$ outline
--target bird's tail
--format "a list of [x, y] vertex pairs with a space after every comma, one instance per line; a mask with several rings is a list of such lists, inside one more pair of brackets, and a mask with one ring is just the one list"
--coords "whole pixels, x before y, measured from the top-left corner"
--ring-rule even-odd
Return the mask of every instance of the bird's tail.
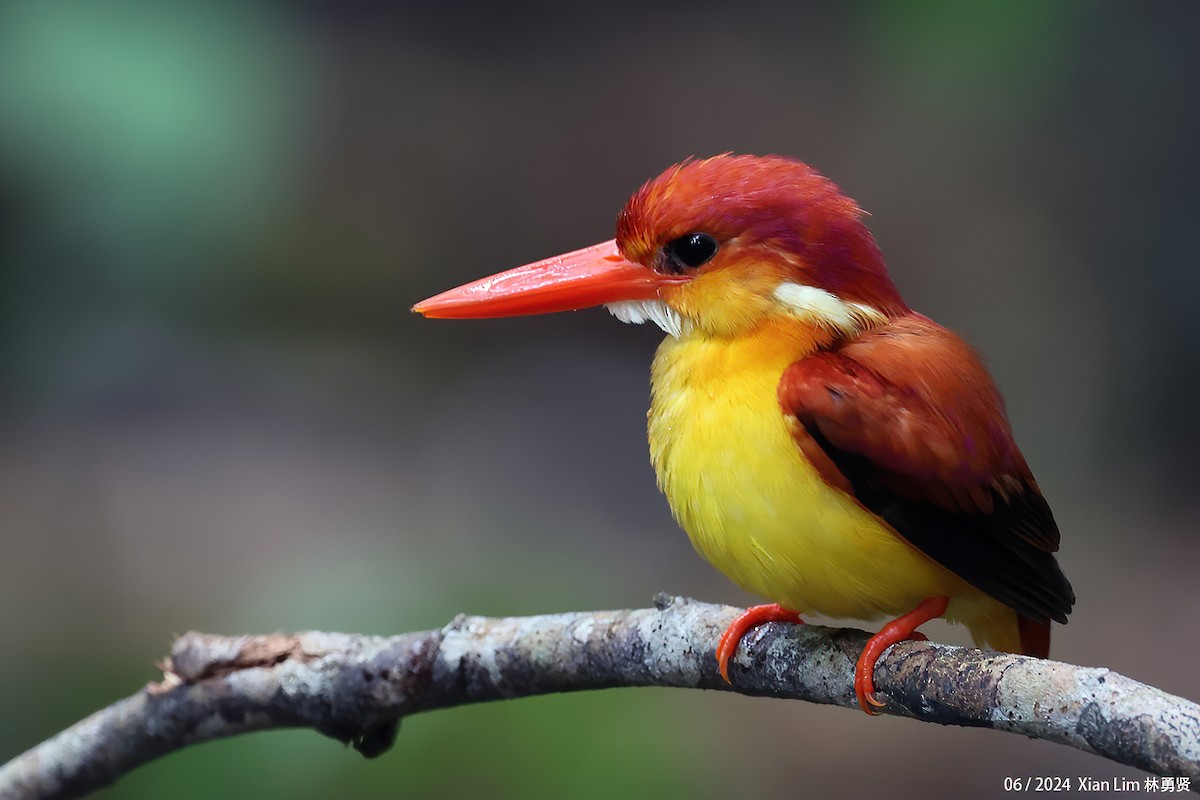
[[1021, 649], [1023, 654], [1045, 659], [1049, 657], [1051, 632], [1049, 620], [1039, 622], [1017, 614], [1017, 620]]
[[1042, 658], [1048, 658], [1050, 646], [1050, 621], [1036, 621], [1020, 615], [1011, 608], [989, 597], [981, 595], [973, 604], [961, 606], [965, 613], [959, 618], [967, 624], [978, 647], [989, 648], [1002, 652], [1017, 653]]

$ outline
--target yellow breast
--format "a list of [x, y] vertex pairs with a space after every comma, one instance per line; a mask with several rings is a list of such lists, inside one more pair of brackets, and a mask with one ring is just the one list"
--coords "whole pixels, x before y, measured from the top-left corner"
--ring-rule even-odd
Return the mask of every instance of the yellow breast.
[[727, 339], [692, 333], [681, 339], [668, 338], [659, 349], [653, 365], [649, 435], [651, 454], [659, 483], [679, 524], [686, 530], [697, 551], [746, 590], [795, 610], [864, 619], [907, 612], [928, 595], [957, 595], [968, 589], [959, 579], [897, 537], [876, 518], [842, 492], [827, 485], [797, 447], [777, 399], [776, 388], [786, 367], [818, 347], [817, 333], [796, 326], [767, 323], [752, 335]]

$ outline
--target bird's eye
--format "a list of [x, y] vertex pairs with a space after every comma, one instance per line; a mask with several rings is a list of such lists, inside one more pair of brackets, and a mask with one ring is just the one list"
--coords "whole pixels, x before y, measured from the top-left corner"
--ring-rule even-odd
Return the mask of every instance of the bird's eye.
[[694, 232], [677, 238], [669, 242], [665, 248], [668, 268], [674, 272], [681, 272], [685, 269], [699, 267], [711, 259], [718, 250], [718, 241], [710, 235], [704, 233]]

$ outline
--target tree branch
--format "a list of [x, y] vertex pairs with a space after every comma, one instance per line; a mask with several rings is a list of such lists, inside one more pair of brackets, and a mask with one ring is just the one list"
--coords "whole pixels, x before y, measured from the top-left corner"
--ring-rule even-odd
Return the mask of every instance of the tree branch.
[[[715, 689], [854, 707], [853, 666], [869, 635], [859, 630], [773, 624], [762, 626], [746, 637], [731, 668], [732, 688], [717, 676], [714, 649], [719, 634], [740, 610], [663, 595], [654, 609], [573, 613], [517, 618], [459, 617], [441, 630], [387, 637], [323, 633], [230, 637], [188, 633], [176, 640], [160, 681], [102, 710], [0, 767], [0, 797], [27, 799], [78, 796], [108, 784], [148, 761], [194, 743], [270, 728], [309, 727], [353, 746], [369, 758], [392, 746], [400, 719], [407, 714], [470, 703], [550, 693], [622, 686], [664, 686]], [[1161, 775], [1188, 776], [1200, 787], [1200, 706], [1106, 670], [930, 643], [904, 642], [888, 650], [876, 668], [875, 685], [888, 713], [941, 724], [989, 727], [1062, 743]]]

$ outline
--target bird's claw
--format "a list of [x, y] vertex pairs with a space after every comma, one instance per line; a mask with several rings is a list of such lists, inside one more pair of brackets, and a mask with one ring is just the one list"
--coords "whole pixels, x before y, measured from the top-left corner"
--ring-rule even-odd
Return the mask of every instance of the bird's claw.
[[750, 607], [733, 621], [721, 635], [716, 650], [716, 656], [719, 673], [726, 683], [732, 685], [728, 672], [729, 662], [735, 654], [742, 638], [753, 628], [768, 622], [790, 622], [796, 624], [804, 624], [798, 612], [787, 609], [776, 603]]

